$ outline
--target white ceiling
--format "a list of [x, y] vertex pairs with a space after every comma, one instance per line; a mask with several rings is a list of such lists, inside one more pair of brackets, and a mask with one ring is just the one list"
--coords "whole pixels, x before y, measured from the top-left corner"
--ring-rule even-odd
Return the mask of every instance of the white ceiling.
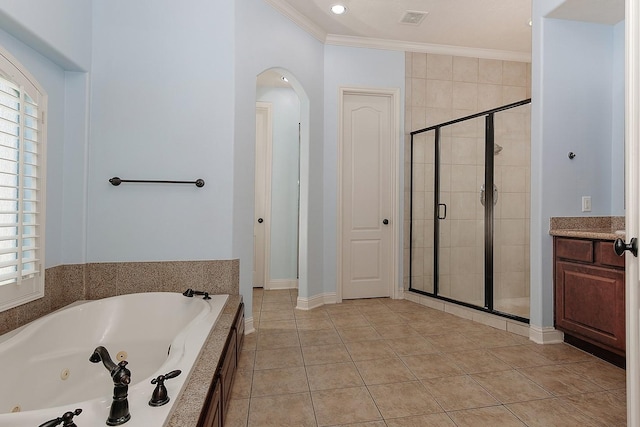
[[[500, 59], [530, 61], [531, 53], [531, 0], [264, 0], [321, 41], [329, 44], [453, 54]], [[612, 24], [624, 19], [624, 0], [565, 0], [549, 17]], [[407, 11], [419, 11], [428, 13], [419, 25], [412, 25], [399, 22]], [[330, 13], [330, 7], [338, 2], [347, 6], [347, 14], [337, 16]]]
[[[329, 44], [356, 45], [438, 53], [448, 48], [454, 54], [456, 49], [470, 49], [496, 51], [495, 56], [513, 55], [520, 59], [529, 59], [531, 50], [531, 28], [528, 24], [531, 17], [531, 0], [264, 0], [293, 20], [317, 38]], [[428, 13], [418, 26], [399, 22], [407, 11], [419, 11]], [[330, 7], [338, 2], [347, 6], [347, 13], [339, 16], [330, 13]]]
[[[328, 44], [408, 50], [419, 52], [442, 53], [510, 60], [530, 61], [531, 51], [531, 0], [264, 0], [321, 41]], [[624, 19], [624, 0], [566, 0], [545, 17], [598, 23], [612, 25]], [[277, 72], [269, 71], [259, 75], [258, 86], [290, 87]], [[408, 10], [428, 13], [419, 25], [410, 25], [399, 22]], [[337, 3], [344, 4], [348, 10], [346, 14], [337, 17], [330, 12], [330, 7]]]

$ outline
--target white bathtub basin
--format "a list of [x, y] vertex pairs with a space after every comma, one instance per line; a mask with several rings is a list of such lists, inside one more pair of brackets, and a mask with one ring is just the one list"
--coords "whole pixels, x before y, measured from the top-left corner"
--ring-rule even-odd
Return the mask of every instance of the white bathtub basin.
[[[3, 379], [0, 383], [0, 427], [33, 427], [77, 408], [84, 411], [74, 419], [79, 427], [105, 425], [112, 399], [113, 383], [102, 363], [90, 363], [89, 357], [97, 346], [101, 345], [107, 348], [114, 362], [118, 362], [117, 353], [125, 352], [132, 379], [129, 388], [129, 402], [131, 417], [126, 426], [162, 426], [187, 378], [204, 342], [215, 323], [227, 299], [227, 295], [214, 295], [207, 302], [200, 297], [187, 298], [178, 293], [140, 293], [108, 298], [77, 305], [51, 314], [33, 322], [0, 344], [0, 364], [3, 368]], [[183, 371], [179, 377], [165, 381], [171, 401], [160, 408], [147, 405], [154, 388], [150, 383], [151, 379], [176, 369]]]

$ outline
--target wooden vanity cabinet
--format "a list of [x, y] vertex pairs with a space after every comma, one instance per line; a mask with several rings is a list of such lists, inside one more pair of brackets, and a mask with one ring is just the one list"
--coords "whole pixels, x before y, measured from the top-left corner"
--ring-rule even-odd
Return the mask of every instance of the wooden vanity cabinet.
[[609, 241], [559, 237], [555, 236], [554, 244], [555, 327], [565, 333], [565, 341], [575, 345], [576, 339], [587, 343], [596, 348], [624, 357], [625, 353], [625, 280], [624, 257], [618, 257], [613, 251], [613, 242]]
[[216, 370], [216, 373], [212, 381], [203, 407], [199, 418], [198, 427], [221, 427], [223, 426], [230, 399], [235, 374], [244, 337], [244, 304], [241, 303], [235, 316], [234, 321], [227, 337], [223, 351]]
[[217, 375], [207, 395], [205, 407], [201, 414], [200, 421], [198, 424], [199, 427], [223, 427], [222, 417], [221, 382]]

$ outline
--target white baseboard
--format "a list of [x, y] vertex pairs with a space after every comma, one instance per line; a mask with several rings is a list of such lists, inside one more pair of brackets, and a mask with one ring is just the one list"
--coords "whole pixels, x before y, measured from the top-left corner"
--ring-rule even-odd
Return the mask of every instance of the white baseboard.
[[266, 289], [269, 290], [292, 289], [298, 289], [298, 280], [294, 279], [277, 279], [275, 280], [269, 280]]
[[297, 300], [297, 304], [296, 308], [302, 310], [310, 310], [321, 306], [327, 304], [336, 304], [336, 294], [337, 293], [333, 292], [316, 295], [308, 298], [298, 297]]
[[538, 344], [551, 344], [560, 343], [564, 342], [564, 334], [552, 327], [541, 327], [530, 325], [529, 328], [529, 338], [533, 341]]
[[254, 325], [254, 321], [253, 317], [248, 317], [250, 318], [245, 318], [245, 335], [247, 335], [255, 332]]
[[405, 293], [405, 292], [404, 288], [398, 288], [396, 291], [395, 299], [405, 299], [404, 295]]

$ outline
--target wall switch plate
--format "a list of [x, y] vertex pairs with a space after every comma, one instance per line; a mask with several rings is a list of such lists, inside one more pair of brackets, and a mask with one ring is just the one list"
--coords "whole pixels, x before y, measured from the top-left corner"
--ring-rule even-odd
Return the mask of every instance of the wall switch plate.
[[582, 212], [591, 212], [591, 196], [582, 196]]

